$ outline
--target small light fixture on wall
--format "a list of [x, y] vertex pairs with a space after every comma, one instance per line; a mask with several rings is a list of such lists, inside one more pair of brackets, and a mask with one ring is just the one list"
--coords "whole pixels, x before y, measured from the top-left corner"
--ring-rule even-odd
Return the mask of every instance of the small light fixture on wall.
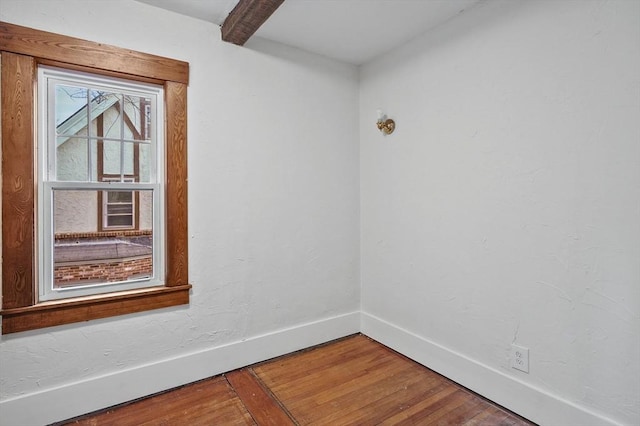
[[383, 114], [382, 110], [378, 109], [378, 114], [377, 127], [383, 134], [388, 135], [394, 132], [395, 128], [395, 121], [389, 118], [384, 114]]

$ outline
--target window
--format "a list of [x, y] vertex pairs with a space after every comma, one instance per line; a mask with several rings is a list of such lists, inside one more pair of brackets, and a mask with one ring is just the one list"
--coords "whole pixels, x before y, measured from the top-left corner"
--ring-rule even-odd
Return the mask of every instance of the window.
[[[163, 267], [162, 254], [164, 248], [162, 234], [164, 219], [163, 199], [164, 143], [162, 124], [163, 87], [45, 66], [38, 66], [39, 151], [38, 176], [38, 227], [39, 231], [38, 252], [41, 263], [39, 270], [39, 301], [51, 300], [153, 286], [161, 283]], [[137, 227], [139, 232], [126, 232]]]
[[0, 22], [0, 76], [2, 144], [2, 255], [2, 333], [9, 333], [189, 303], [190, 286], [188, 282], [186, 178], [186, 86], [188, 82], [188, 64], [183, 62]]
[[[137, 205], [135, 200], [140, 198], [137, 191], [104, 191], [100, 194], [102, 210], [99, 219], [102, 225], [101, 230], [135, 229], [139, 220], [137, 215], [135, 214]], [[117, 182], [106, 177], [103, 182]], [[125, 178], [124, 182], [133, 182]]]

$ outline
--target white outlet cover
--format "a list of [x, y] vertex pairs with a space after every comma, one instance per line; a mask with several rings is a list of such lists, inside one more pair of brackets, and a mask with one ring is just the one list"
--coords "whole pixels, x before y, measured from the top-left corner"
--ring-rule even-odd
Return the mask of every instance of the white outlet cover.
[[511, 367], [529, 374], [529, 349], [518, 345], [512, 344], [511, 347]]

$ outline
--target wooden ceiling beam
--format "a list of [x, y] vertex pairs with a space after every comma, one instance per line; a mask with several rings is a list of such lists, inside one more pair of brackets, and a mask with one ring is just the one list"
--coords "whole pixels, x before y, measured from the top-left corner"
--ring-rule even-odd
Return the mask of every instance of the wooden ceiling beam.
[[222, 40], [231, 43], [242, 46], [273, 13], [285, 0], [240, 0], [225, 20], [222, 26]]

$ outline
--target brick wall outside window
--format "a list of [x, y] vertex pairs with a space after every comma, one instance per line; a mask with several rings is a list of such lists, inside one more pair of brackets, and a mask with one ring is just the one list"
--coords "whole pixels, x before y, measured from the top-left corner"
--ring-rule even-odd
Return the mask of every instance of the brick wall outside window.
[[152, 256], [138, 257], [140, 258], [124, 259], [117, 261], [99, 262], [88, 264], [78, 264], [62, 265], [54, 267], [54, 277], [55, 281], [60, 287], [64, 287], [66, 283], [76, 285], [81, 285], [85, 283], [122, 281], [151, 275], [152, 271]]

